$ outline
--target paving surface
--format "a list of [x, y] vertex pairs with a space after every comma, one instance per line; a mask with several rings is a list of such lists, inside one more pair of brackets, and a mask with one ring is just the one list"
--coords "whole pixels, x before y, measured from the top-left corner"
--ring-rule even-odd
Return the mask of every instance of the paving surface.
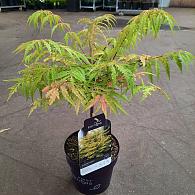
[[[195, 195], [195, 75], [195, 66], [192, 66], [189, 72], [184, 71], [182, 75], [173, 67], [171, 73], [172, 77], [170, 82], [163, 75], [160, 83], [163, 88], [167, 90], [171, 98], [169, 101], [157, 94], [155, 94], [144, 102], [140, 102], [137, 97], [130, 105], [125, 106], [130, 115], [109, 116], [112, 121], [112, 130], [119, 140], [121, 149], [119, 159], [114, 171], [111, 184], [109, 188], [103, 195], [129, 195], [133, 194], [138, 195]], [[11, 53], [19, 43], [43, 36], [26, 26], [27, 17], [33, 12], [28, 11], [26, 12], [12, 12], [0, 13], [0, 129], [10, 128], [10, 130], [0, 134], [0, 195], [80, 195], [74, 188], [71, 182], [71, 174], [65, 159], [63, 148], [63, 144], [66, 137], [72, 132], [79, 129], [87, 115], [83, 114], [76, 116], [74, 112], [64, 106], [53, 108], [47, 114], [43, 111], [36, 111], [29, 119], [28, 116], [30, 102], [25, 103], [24, 98], [18, 95], [14, 96], [9, 102], [6, 102], [8, 84], [1, 81], [16, 76], [16, 72], [21, 68], [18, 64], [21, 58]], [[176, 18], [180, 26], [187, 27], [188, 30], [177, 31], [173, 34], [169, 31], [161, 31], [159, 40], [154, 41], [149, 37], [138, 46], [137, 52], [142, 53], [146, 53], [159, 54], [168, 50], [177, 49], [185, 49], [190, 51], [195, 55], [195, 9], [168, 9]], [[66, 13], [57, 11], [59, 14], [73, 25], [73, 29], [77, 29], [76, 23], [76, 19], [86, 15], [91, 17], [102, 14], [104, 12], [96, 12]], [[114, 34], [118, 32], [119, 28], [115, 28], [112, 32]], [[45, 36], [49, 38], [49, 31], [46, 30]], [[55, 38], [60, 39], [62, 34], [57, 34]], [[119, 17], [127, 19], [129, 16]]]

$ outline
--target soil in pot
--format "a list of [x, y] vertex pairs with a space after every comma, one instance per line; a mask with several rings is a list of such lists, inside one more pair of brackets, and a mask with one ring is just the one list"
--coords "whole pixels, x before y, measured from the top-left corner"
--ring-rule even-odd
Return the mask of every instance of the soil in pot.
[[99, 194], [105, 191], [108, 187], [109, 186], [112, 174], [113, 168], [116, 163], [118, 155], [119, 149], [119, 144], [116, 138], [112, 135], [112, 147], [111, 152], [112, 156], [112, 160], [111, 164], [107, 166], [88, 174], [81, 177], [79, 164], [78, 143], [78, 131], [69, 136], [66, 141], [64, 147], [66, 155], [67, 160], [72, 172], [73, 178], [73, 182], [78, 191], [84, 194], [91, 195], [95, 194]]

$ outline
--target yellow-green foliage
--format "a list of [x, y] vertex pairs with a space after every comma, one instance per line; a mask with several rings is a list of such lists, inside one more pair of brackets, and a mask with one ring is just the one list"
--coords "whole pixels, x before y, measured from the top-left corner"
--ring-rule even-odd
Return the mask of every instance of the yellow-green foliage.
[[[154, 85], [154, 75], [157, 81], [160, 77], [160, 70], [164, 69], [169, 79], [170, 77], [170, 64], [172, 60], [177, 66], [181, 72], [183, 65], [189, 65], [194, 57], [192, 54], [186, 51], [172, 51], [158, 56], [142, 55], [134, 54], [130, 52], [136, 45], [140, 41], [147, 35], [150, 34], [157, 38], [161, 25], [168, 24], [172, 30], [176, 22], [174, 18], [168, 13], [163, 10], [154, 9], [142, 12], [141, 14], [131, 19], [116, 37], [109, 36], [109, 31], [116, 22], [115, 16], [108, 14], [93, 19], [89, 18], [80, 19], [78, 23], [84, 25], [83, 29], [77, 32], [72, 31], [70, 25], [64, 22], [60, 16], [56, 15], [49, 11], [38, 11], [32, 14], [28, 20], [28, 24], [33, 24], [35, 28], [43, 29], [45, 25], [50, 25], [51, 29], [51, 37], [56, 30], [60, 30], [64, 32], [64, 41], [58, 42], [51, 39], [32, 40], [22, 44], [16, 49], [17, 53], [24, 52], [24, 57], [22, 62], [24, 69], [18, 72], [19, 78], [8, 80], [16, 83], [10, 89], [9, 99], [14, 93], [19, 92], [27, 98], [32, 98], [33, 102], [31, 112], [38, 107], [47, 107], [60, 100], [64, 100], [74, 107], [77, 114], [81, 108], [84, 112], [94, 105], [98, 110], [101, 109], [106, 115], [108, 107], [114, 114], [119, 110], [125, 113], [121, 102], [128, 102], [135, 94], [141, 93], [145, 99], [155, 91], [162, 91], [160, 87]], [[40, 97], [34, 96], [38, 92], [40, 93]], [[148, 80], [143, 78], [147, 76]]]
[[88, 134], [81, 139], [79, 145], [80, 146], [79, 150], [79, 154], [81, 159], [85, 158], [90, 159], [102, 157], [102, 155], [106, 152], [110, 150], [111, 146], [111, 135], [105, 134], [107, 133], [103, 130], [95, 130], [92, 132], [88, 132]]

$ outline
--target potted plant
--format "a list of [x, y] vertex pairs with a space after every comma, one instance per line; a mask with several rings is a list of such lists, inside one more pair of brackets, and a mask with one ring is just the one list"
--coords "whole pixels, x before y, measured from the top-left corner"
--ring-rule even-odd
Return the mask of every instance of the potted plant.
[[[17, 53], [24, 52], [24, 57], [22, 63], [25, 67], [18, 72], [20, 76], [9, 81], [14, 82], [13, 86], [9, 88], [10, 92], [8, 100], [15, 93], [20, 93], [28, 99], [31, 98], [33, 101], [30, 114], [36, 109], [41, 107], [45, 108], [63, 101], [67, 102], [78, 114], [80, 110], [86, 111], [90, 110], [90, 117], [101, 109], [107, 118], [109, 110], [114, 113], [120, 112], [127, 113], [123, 107], [123, 103], [128, 103], [135, 95], [140, 94], [144, 100], [154, 92], [158, 91], [167, 96], [165, 92], [158, 86], [154, 84], [160, 77], [160, 71], [163, 67], [168, 78], [170, 78], [170, 61], [174, 62], [181, 72], [183, 66], [191, 63], [194, 57], [191, 53], [182, 50], [176, 51], [170, 51], [158, 56], [144, 55], [140, 55], [132, 53], [128, 50], [135, 47], [137, 43], [150, 33], [156, 38], [162, 24], [168, 24], [172, 30], [175, 24], [174, 18], [168, 13], [163, 10], [154, 9], [143, 12], [130, 20], [117, 36], [109, 36], [109, 29], [116, 23], [116, 19], [113, 15], [108, 14], [94, 18], [86, 18], [80, 19], [78, 23], [84, 25], [83, 29], [77, 32], [71, 31], [70, 25], [64, 22], [60, 16], [56, 15], [49, 11], [38, 11], [32, 14], [28, 20], [28, 24], [34, 24], [35, 28], [42, 28], [48, 23], [51, 27], [51, 36], [58, 28], [66, 33], [62, 42], [57, 42], [51, 39], [32, 40], [21, 44], [16, 50]], [[81, 152], [78, 148], [78, 132], [74, 132], [65, 142], [65, 149], [67, 160], [71, 168], [73, 175], [74, 184], [80, 192], [87, 194], [95, 194], [103, 192], [109, 185], [113, 168], [117, 160], [119, 145], [117, 139], [112, 135], [102, 135], [100, 140], [97, 134], [95, 139], [91, 137], [87, 139], [89, 142], [101, 144], [100, 150], [93, 149], [92, 154], [86, 149], [81, 151], [87, 156], [100, 154], [104, 145], [108, 145], [106, 136], [112, 136], [112, 160], [111, 164], [105, 167], [84, 176], [79, 173], [78, 153]], [[107, 119], [105, 129], [111, 130], [111, 122]]]

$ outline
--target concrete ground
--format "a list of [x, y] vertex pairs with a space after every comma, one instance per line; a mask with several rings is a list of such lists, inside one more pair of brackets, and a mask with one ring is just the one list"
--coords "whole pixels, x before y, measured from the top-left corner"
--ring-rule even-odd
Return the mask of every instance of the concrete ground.
[[[133, 102], [125, 107], [130, 115], [109, 116], [112, 121], [112, 131], [120, 141], [120, 153], [119, 158], [114, 170], [111, 185], [104, 195], [129, 195], [133, 194], [138, 195], [195, 195], [195, 75], [195, 68], [193, 65], [189, 72], [184, 71], [182, 75], [173, 67], [171, 72], [172, 78], [168, 82], [163, 74], [159, 84], [169, 93], [171, 99], [168, 101], [163, 97], [158, 94], [155, 94], [144, 102], [140, 102], [138, 98], [134, 98]], [[16, 94], [9, 102], [6, 102], [8, 84], [1, 81], [16, 76], [17, 71], [21, 68], [18, 64], [20, 61], [20, 57], [11, 53], [19, 43], [43, 36], [26, 26], [27, 17], [32, 13], [31, 11], [23, 12], [10, 12], [0, 13], [0, 130], [9, 128], [11, 129], [0, 134], [0, 195], [80, 195], [75, 189], [71, 182], [71, 174], [65, 159], [63, 148], [64, 141], [70, 133], [82, 127], [83, 121], [87, 116], [87, 114], [81, 114], [78, 116], [71, 110], [64, 106], [53, 108], [47, 113], [38, 109], [29, 119], [28, 117], [30, 102], [25, 103], [24, 98]], [[168, 11], [175, 16], [180, 26], [190, 28], [187, 30], [176, 31], [173, 35], [170, 31], [161, 31], [159, 40], [154, 41], [149, 37], [138, 46], [137, 52], [144, 53], [160, 54], [168, 50], [181, 49], [189, 50], [195, 55], [195, 9], [169, 9]], [[67, 13], [57, 11], [65, 20], [73, 24], [73, 29], [77, 29], [75, 20], [83, 16], [93, 16], [102, 14], [104, 12], [94, 12]], [[116, 34], [120, 29], [115, 27], [111, 33]], [[61, 34], [57, 34], [54, 39], [60, 39]], [[44, 36], [50, 36], [47, 29]], [[128, 19], [130, 16], [123, 16], [122, 19]]]

